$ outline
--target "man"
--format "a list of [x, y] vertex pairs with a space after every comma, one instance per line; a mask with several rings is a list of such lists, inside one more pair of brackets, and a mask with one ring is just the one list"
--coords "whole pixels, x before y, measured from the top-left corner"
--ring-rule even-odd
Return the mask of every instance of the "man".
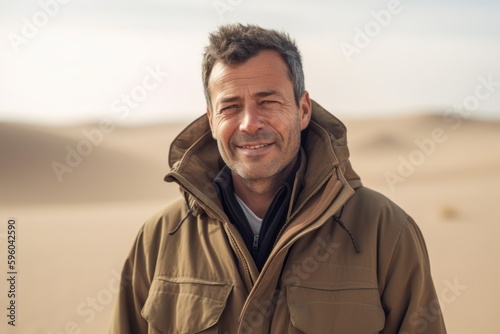
[[362, 186], [360, 179], [351, 167], [344, 125], [310, 98], [305, 88], [300, 54], [287, 35], [255, 26], [225, 25], [211, 35], [203, 60], [203, 80], [208, 112], [181, 132], [171, 145], [169, 158], [171, 169], [164, 180], [178, 183], [182, 197], [143, 225], [123, 271], [123, 283], [111, 327], [110, 333], [431, 333], [446, 333], [430, 272], [428, 256], [422, 235], [414, 222], [407, 214], [385, 197]]

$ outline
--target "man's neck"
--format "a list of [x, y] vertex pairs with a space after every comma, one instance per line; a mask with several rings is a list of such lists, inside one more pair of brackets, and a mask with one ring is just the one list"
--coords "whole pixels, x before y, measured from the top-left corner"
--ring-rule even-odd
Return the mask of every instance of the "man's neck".
[[260, 218], [264, 217], [276, 193], [286, 180], [294, 168], [297, 161], [296, 157], [283, 171], [269, 178], [252, 180], [248, 179], [245, 179], [233, 172], [232, 173], [234, 192], [252, 211], [256, 215]]

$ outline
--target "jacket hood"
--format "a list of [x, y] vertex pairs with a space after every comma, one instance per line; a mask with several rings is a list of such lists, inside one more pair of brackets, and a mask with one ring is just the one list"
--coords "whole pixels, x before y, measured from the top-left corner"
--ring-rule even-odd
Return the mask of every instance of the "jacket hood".
[[314, 101], [312, 101], [313, 111], [311, 121], [317, 124], [327, 132], [334, 152], [338, 160], [340, 169], [344, 175], [345, 178], [353, 189], [360, 187], [362, 184], [359, 176], [353, 169], [349, 160], [350, 155], [348, 147], [347, 136], [347, 128], [341, 121], [329, 112], [320, 105]]
[[[174, 140], [170, 146], [169, 157], [169, 164], [170, 168], [175, 169], [180, 165], [182, 161], [189, 158], [191, 164], [198, 163], [200, 168], [198, 170], [206, 175], [211, 181], [224, 165], [224, 163], [218, 151], [217, 143], [212, 137], [209, 123], [206, 115], [202, 115], [185, 128]], [[356, 174], [351, 165], [349, 159], [349, 150], [347, 144], [347, 130], [344, 124], [338, 119], [317, 103], [312, 100], [312, 114], [311, 121], [308, 128], [316, 126], [323, 130], [328, 139], [329, 143], [338, 163], [340, 170], [352, 188], [358, 188], [361, 184], [360, 177]], [[168, 174], [164, 181], [171, 181]], [[310, 136], [306, 134], [306, 142], [308, 141]], [[197, 150], [198, 154], [194, 155]]]

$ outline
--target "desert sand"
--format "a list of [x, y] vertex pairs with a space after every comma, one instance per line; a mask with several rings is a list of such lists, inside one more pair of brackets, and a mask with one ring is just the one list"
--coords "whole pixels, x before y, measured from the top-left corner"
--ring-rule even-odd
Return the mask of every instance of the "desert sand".
[[[163, 182], [163, 176], [168, 170], [167, 158], [169, 143], [186, 124], [162, 125], [135, 127], [117, 127], [94, 139], [97, 144], [85, 147], [86, 134], [96, 134], [98, 123], [55, 128], [35, 125], [0, 123], [0, 258], [3, 278], [7, 271], [7, 223], [9, 218], [15, 218], [17, 231], [17, 276], [16, 327], [7, 326], [7, 297], [8, 285], [5, 278], [0, 281], [0, 302], [2, 306], [0, 332], [29, 334], [106, 333], [118, 286], [117, 277], [139, 228], [146, 219], [178, 196], [178, 186]], [[500, 122], [469, 120], [447, 124], [442, 117], [425, 114], [405, 117], [346, 121], [352, 163], [365, 185], [385, 194], [405, 209], [418, 223], [426, 239], [434, 279], [449, 333], [500, 333], [500, 325], [498, 321], [500, 233]], [[75, 165], [58, 176], [54, 170], [54, 162], [64, 164], [69, 151], [78, 148], [87, 155], [71, 161]]]

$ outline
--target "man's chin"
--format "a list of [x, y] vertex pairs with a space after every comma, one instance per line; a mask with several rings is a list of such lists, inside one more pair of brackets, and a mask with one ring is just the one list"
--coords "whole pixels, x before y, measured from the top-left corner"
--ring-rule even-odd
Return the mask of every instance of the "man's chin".
[[245, 167], [247, 168], [237, 168], [234, 170], [236, 174], [242, 178], [243, 179], [250, 181], [256, 181], [261, 180], [268, 179], [272, 177], [276, 174], [271, 168], [260, 168], [257, 170], [254, 168], [249, 167], [251, 168]]

